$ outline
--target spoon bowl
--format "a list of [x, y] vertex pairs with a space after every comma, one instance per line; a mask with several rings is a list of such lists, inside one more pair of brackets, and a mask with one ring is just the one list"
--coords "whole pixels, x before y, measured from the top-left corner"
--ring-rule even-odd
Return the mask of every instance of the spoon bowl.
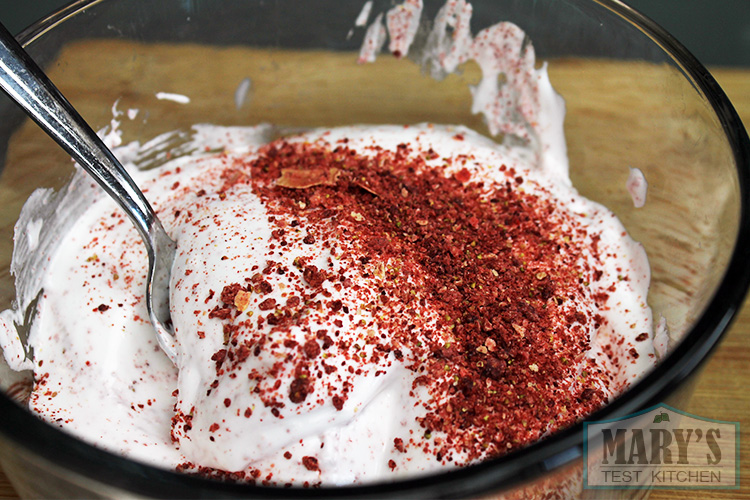
[[92, 176], [126, 213], [139, 232], [146, 247], [149, 261], [146, 296], [149, 315], [155, 328], [159, 345], [172, 362], [176, 364], [177, 358], [169, 304], [169, 285], [176, 244], [167, 234], [153, 209], [140, 190], [114, 155], [4, 26], [0, 23], [0, 87], [17, 104], [87, 172]]

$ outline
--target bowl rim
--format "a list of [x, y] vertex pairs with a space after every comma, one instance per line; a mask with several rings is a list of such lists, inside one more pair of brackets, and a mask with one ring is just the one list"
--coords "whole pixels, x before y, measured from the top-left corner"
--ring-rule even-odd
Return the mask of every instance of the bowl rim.
[[[31, 416], [29, 412], [0, 391], [1, 434], [20, 448], [69, 473], [137, 494], [182, 497], [212, 496], [260, 498], [372, 498], [395, 493], [410, 497], [452, 497], [477, 495], [493, 490], [511, 487], [572, 463], [583, 455], [583, 423], [579, 423], [544, 440], [504, 456], [464, 468], [428, 474], [387, 483], [315, 488], [280, 488], [227, 483], [182, 474], [133, 461], [90, 445], [57, 428]], [[709, 72], [681, 43], [655, 22], [620, 0], [589, 0], [616, 14], [646, 35], [668, 55], [708, 104], [717, 117], [734, 156], [740, 193], [740, 213], [736, 240], [726, 271], [714, 294], [692, 328], [666, 358], [623, 395], [591, 415], [585, 420], [610, 420], [659, 404], [692, 376], [714, 349], [741, 307], [750, 284], [750, 267], [745, 264], [750, 256], [750, 169], [750, 140], [743, 124], [724, 92]], [[22, 31], [16, 38], [25, 46], [67, 19], [105, 0], [75, 0]]]

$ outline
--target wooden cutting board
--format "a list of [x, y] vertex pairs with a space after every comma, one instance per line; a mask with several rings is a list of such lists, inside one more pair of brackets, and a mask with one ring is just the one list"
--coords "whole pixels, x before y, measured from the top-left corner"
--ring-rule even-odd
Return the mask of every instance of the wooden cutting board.
[[[707, 364], [696, 386], [694, 397], [688, 406], [680, 409], [708, 418], [741, 422], [741, 485], [750, 484], [750, 426], [750, 305], [746, 305], [722, 343]], [[82, 114], [90, 119], [90, 115], [103, 112], [109, 113], [109, 106], [121, 95], [108, 94], [108, 89], [115, 86], [118, 79], [138, 77], [149, 78], [149, 74], [140, 73], [141, 68], [136, 65], [123, 67], [122, 74], [97, 75], [95, 71], [78, 74], [79, 79], [88, 83], [79, 87], [79, 94], [65, 92], [74, 104], [83, 103]], [[583, 67], [577, 61], [555, 61], [553, 79], [555, 86], [565, 95], [564, 89], [584, 72], [595, 77], [605, 74], [607, 79], [626, 85], [630, 80], [636, 88], [635, 74], [630, 66], [606, 61], [600, 69], [594, 61]], [[713, 73], [728, 95], [746, 124], [750, 124], [750, 70], [715, 68]], [[750, 489], [746, 486], [740, 491], [712, 490], [700, 491], [678, 490], [654, 492], [650, 498], [657, 500], [696, 498], [750, 498]], [[213, 78], [196, 78], [192, 83], [196, 92], [219, 94], [227, 89], [212, 89], [230, 82], [233, 88], [239, 80], [231, 65], [220, 64], [213, 70], [219, 73]], [[152, 51], [148, 57], [162, 58], [159, 67], [164, 81], [169, 81], [169, 75], [195, 72], [187, 59], [175, 56], [174, 49], [168, 48], [162, 52]], [[170, 105], [167, 101], [158, 112], [169, 113], [176, 124], [190, 124], [200, 121], [200, 109]], [[591, 101], [603, 104], [595, 112], [607, 116], [606, 106], [611, 106], [614, 111], [621, 110], [623, 102], [606, 100], [606, 82], [591, 86]], [[319, 125], [320, 113], [304, 106], [304, 87], [296, 91], [302, 96], [297, 114], [301, 125]], [[627, 103], [633, 107], [633, 115], [648, 114], [650, 104], [647, 96], [638, 96]], [[405, 121], [421, 121], [419, 111], [409, 107], [415, 96], [405, 96], [401, 103], [407, 115]], [[0, 472], [0, 499], [18, 498], [7, 478]], [[466, 106], [469, 98], [465, 94], [449, 94], [442, 97], [456, 102], [444, 102], [445, 106]], [[76, 48], [86, 57], [102, 50], [81, 46]], [[242, 115], [228, 116], [227, 124], [242, 123]], [[122, 98], [122, 109], [127, 109], [128, 95]], [[336, 67], [325, 67], [318, 71], [337, 71]], [[28, 124], [23, 128], [33, 135], [33, 126]], [[272, 119], [275, 112], [288, 113], [270, 109], [268, 119]], [[383, 93], [388, 94], [388, 83], [384, 81]], [[18, 193], [19, 202], [26, 198], [24, 193]], [[11, 154], [23, 156], [25, 151], [15, 151]], [[176, 84], [174, 91], [179, 92], [183, 88]], [[44, 170], [44, 165], [39, 165], [40, 176]], [[479, 118], [471, 118], [480, 126]], [[444, 122], [452, 122], [447, 116]]]

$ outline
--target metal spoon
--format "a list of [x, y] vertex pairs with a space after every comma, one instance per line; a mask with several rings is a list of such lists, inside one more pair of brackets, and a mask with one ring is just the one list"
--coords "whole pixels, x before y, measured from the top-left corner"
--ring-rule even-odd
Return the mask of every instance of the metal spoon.
[[176, 244], [166, 233], [149, 203], [119, 162], [91, 128], [47, 77], [4, 26], [0, 23], [0, 87], [50, 136], [82, 167], [95, 178], [100, 185], [125, 211], [139, 232], [147, 248], [149, 263], [146, 295], [149, 315], [156, 330], [159, 345], [175, 365], [177, 356], [169, 306], [169, 285]]

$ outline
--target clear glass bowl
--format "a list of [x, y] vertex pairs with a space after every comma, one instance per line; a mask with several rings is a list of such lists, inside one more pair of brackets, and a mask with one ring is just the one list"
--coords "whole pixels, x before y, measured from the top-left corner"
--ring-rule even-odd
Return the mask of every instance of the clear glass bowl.
[[[552, 83], [567, 101], [566, 133], [573, 181], [582, 193], [612, 209], [649, 254], [652, 276], [649, 300], [656, 317], [664, 317], [672, 340], [669, 355], [633, 388], [590, 418], [611, 419], [664, 402], [680, 407], [690, 393], [690, 381], [721, 337], [741, 303], [750, 279], [750, 270], [737, 250], [748, 246], [748, 177], [750, 170], [750, 142], [735, 112], [712, 77], [679, 43], [652, 22], [616, 0], [511, 0], [474, 2], [473, 32], [502, 20], [513, 21], [528, 33], [540, 60], [548, 60]], [[478, 69], [470, 65], [440, 82], [422, 74], [416, 63], [382, 54], [375, 64], [355, 64], [365, 28], [353, 26], [363, 2], [210, 0], [142, 2], [103, 0], [75, 2], [21, 34], [20, 40], [95, 129], [109, 124], [115, 99], [120, 110], [140, 109], [139, 119], [122, 121], [125, 141], [146, 140], [158, 134], [200, 122], [239, 126], [268, 122], [291, 127], [330, 126], [357, 123], [460, 123], [488, 134], [480, 117], [471, 114], [468, 85], [478, 80]], [[575, 426], [512, 454], [471, 467], [394, 483], [315, 490], [266, 488], [220, 483], [146, 466], [102, 451], [40, 421], [16, 402], [28, 390], [29, 374], [15, 374], [0, 365], [0, 463], [21, 495], [38, 497], [91, 496], [124, 497], [379, 497], [383, 496], [438, 497], [480, 496], [496, 492], [511, 498], [531, 498], [564, 487], [577, 497], [589, 494], [581, 489], [582, 425]], [[0, 145], [4, 160], [0, 181], [2, 282], [0, 292], [3, 308], [11, 305], [15, 292], [9, 270], [14, 225], [24, 200], [38, 187], [60, 188], [72, 173], [69, 159], [4, 97], [0, 101]], [[635, 209], [625, 187], [629, 166], [641, 168], [649, 184], [646, 207]], [[248, 103], [238, 107], [234, 93], [244, 78], [252, 80]], [[188, 106], [154, 98], [159, 91], [188, 95]], [[424, 18], [431, 20], [442, 3], [426, 2]], [[643, 496], [643, 491], [610, 491], [613, 497]], [[374, 13], [391, 8], [390, 2], [376, 2]]]

